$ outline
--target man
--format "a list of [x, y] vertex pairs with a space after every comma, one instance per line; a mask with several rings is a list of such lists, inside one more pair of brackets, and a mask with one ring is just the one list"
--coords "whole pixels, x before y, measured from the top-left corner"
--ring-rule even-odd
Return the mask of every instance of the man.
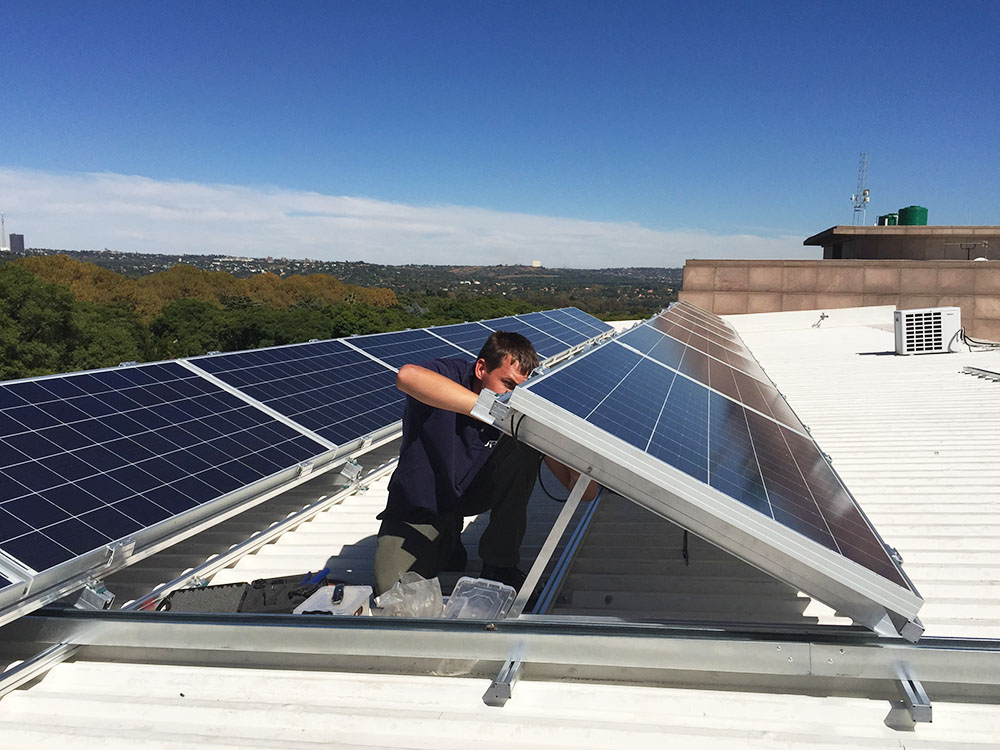
[[[538, 365], [538, 356], [528, 339], [514, 332], [498, 331], [490, 335], [473, 364], [461, 359], [439, 359], [419, 365], [404, 365], [397, 374], [396, 386], [407, 394], [399, 462], [391, 478], [386, 509], [378, 517], [382, 520], [376, 547], [374, 588], [377, 596], [393, 586], [404, 571], [412, 570], [429, 579], [446, 570], [464, 570], [468, 555], [460, 540], [464, 517], [490, 511], [490, 521], [480, 540], [478, 552], [483, 564], [481, 576], [519, 588], [526, 575], [516, 567], [526, 525], [526, 509], [541, 458], [539, 453], [469, 415], [483, 387], [502, 395], [524, 381]], [[547, 460], [550, 468], [563, 485], [570, 486], [578, 475], [560, 464]]]

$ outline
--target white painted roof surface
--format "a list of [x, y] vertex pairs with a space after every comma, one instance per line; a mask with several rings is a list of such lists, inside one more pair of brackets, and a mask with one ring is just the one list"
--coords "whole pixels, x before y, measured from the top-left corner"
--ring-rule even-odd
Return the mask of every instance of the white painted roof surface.
[[[223, 747], [508, 748], [512, 746], [566, 748], [678, 747], [689, 748], [994, 748], [1000, 746], [1000, 706], [934, 702], [934, 722], [907, 733], [887, 727], [888, 701], [777, 693], [521, 680], [505, 708], [490, 708], [481, 701], [489, 680], [352, 672], [155, 665], [76, 660], [56, 665], [43, 679], [0, 700], [0, 740], [3, 748], [206, 748]], [[1000, 370], [1000, 355], [989, 353], [897, 357], [866, 354], [892, 350], [892, 334], [878, 308], [861, 312], [833, 311], [819, 329], [810, 328], [818, 313], [784, 313], [730, 319], [812, 431], [882, 535], [905, 556], [905, 569], [928, 600], [921, 615], [930, 634], [1000, 636], [1000, 542], [1000, 498], [997, 488], [1000, 435], [1000, 385], [958, 374], [964, 364]], [[372, 539], [385, 497], [385, 478], [216, 575], [214, 583], [313, 570], [337, 554], [342, 574], [369, 576]], [[637, 574], [626, 560], [615, 569], [606, 554], [596, 556], [579, 591], [601, 592], [611, 578]], [[605, 506], [621, 537], [655, 529], [655, 522], [632, 518], [636, 507], [611, 500]], [[546, 500], [532, 503], [537, 514], [526, 547], [536, 548], [559, 505]], [[676, 566], [677, 527], [665, 528], [651, 544], [666, 548]], [[700, 588], [678, 576], [681, 596], [663, 606], [676, 606]], [[749, 571], [738, 592], [748, 600], [749, 588], [772, 589], [767, 581], [751, 581]], [[466, 543], [474, 561], [475, 521], [470, 522]], [[708, 559], [711, 550], [691, 544], [695, 561]], [[589, 549], [614, 549], [592, 537]], [[318, 480], [313, 488], [317, 498], [326, 491]], [[781, 586], [768, 595], [788, 599]], [[655, 569], [646, 580], [662, 578]]]
[[818, 328], [819, 310], [727, 317], [813, 435], [884, 540], [904, 557], [904, 569], [926, 601], [919, 614], [928, 635], [1000, 638], [1000, 384], [961, 373], [965, 365], [1000, 372], [1000, 350], [905, 356], [894, 355], [893, 306], [829, 310]]
[[1000, 709], [994, 706], [937, 703], [933, 723], [920, 725], [915, 732], [900, 732], [883, 725], [890, 705], [883, 701], [773, 694], [574, 683], [519, 681], [514, 698], [502, 708], [488, 707], [480, 700], [488, 680], [349, 673], [74, 662], [58, 665], [39, 685], [7, 695], [0, 704], [0, 732], [5, 750], [56, 747], [123, 749], [145, 748], [402, 748], [453, 749], [678, 747], [683, 748], [893, 748], [995, 748], [1000, 732]]

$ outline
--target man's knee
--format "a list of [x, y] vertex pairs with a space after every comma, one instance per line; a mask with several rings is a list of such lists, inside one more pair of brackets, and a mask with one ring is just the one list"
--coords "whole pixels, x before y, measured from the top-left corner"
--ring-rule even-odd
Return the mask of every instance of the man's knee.
[[391, 588], [405, 571], [413, 571], [428, 579], [436, 577], [441, 569], [442, 543], [452, 536], [440, 527], [445, 522], [431, 523], [413, 523], [398, 519], [387, 518], [383, 521], [378, 533], [374, 564], [374, 591], [377, 596]]

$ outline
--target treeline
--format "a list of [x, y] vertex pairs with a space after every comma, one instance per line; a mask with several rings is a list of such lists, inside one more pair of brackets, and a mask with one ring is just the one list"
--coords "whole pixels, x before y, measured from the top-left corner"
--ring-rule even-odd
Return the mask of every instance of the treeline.
[[18, 259], [0, 266], [0, 380], [112, 366], [129, 361], [152, 361], [199, 355], [212, 351], [229, 351], [511, 315], [537, 309], [528, 304], [502, 298], [411, 295], [401, 301], [391, 290], [355, 287], [323, 274], [281, 278], [268, 273], [241, 280], [223, 272], [204, 271], [183, 265], [138, 279], [130, 279], [103, 268], [59, 255]]

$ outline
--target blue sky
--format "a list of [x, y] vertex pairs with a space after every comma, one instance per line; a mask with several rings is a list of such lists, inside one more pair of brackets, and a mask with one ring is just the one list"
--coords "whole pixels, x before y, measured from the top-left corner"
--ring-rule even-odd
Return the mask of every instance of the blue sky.
[[681, 265], [686, 257], [817, 257], [801, 240], [834, 224], [849, 224], [860, 151], [871, 152], [869, 219], [910, 204], [924, 205], [934, 224], [1000, 224], [1000, 2], [478, 2], [5, 2], [0, 7], [0, 206], [30, 246], [175, 252], [216, 252], [390, 262], [507, 263], [539, 259], [549, 266]]

